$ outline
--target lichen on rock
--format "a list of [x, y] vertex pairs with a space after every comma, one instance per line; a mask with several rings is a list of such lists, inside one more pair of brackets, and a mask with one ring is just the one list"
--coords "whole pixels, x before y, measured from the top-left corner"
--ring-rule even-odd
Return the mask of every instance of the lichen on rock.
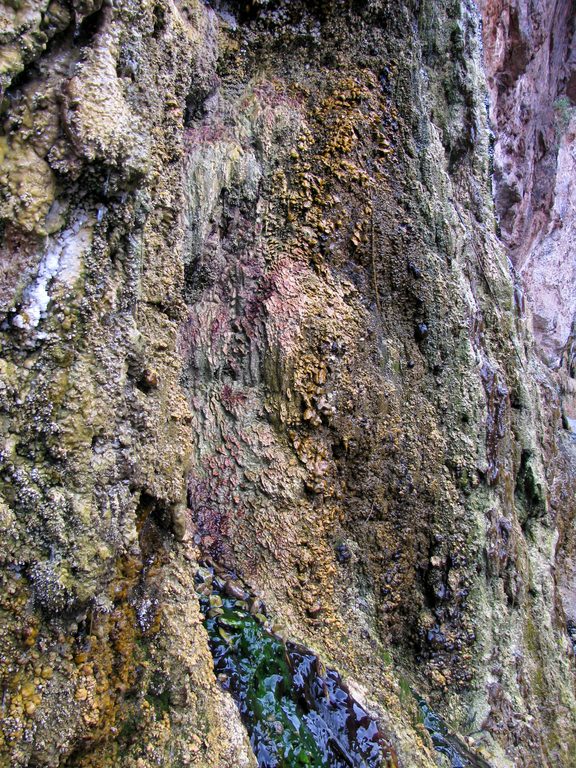
[[[283, 2], [24, 2], [3, 8], [0, 198], [0, 517], [3, 533], [0, 597], [2, 703], [0, 765], [147, 768], [158, 765], [256, 766], [248, 735], [231, 697], [218, 685], [193, 580], [202, 557], [239, 574], [282, 624], [281, 632], [305, 644], [364, 698], [400, 765], [423, 768], [437, 764], [434, 744], [421, 721], [412, 688], [425, 698], [482, 766], [573, 766], [575, 717], [574, 656], [564, 619], [575, 620], [573, 479], [571, 353], [563, 353], [562, 372], [554, 374], [539, 358], [506, 247], [499, 238], [490, 180], [491, 131], [488, 120], [480, 16], [470, 2]], [[557, 208], [570, 194], [560, 172]], [[565, 136], [558, 168], [571, 163]], [[571, 220], [570, 207], [551, 215]]]

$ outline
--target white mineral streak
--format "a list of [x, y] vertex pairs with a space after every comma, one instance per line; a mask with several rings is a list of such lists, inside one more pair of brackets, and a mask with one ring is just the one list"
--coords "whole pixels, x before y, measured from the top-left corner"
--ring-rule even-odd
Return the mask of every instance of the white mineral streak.
[[71, 287], [80, 275], [84, 256], [91, 246], [92, 236], [92, 227], [86, 216], [80, 218], [69, 228], [65, 230], [56, 237], [49, 240], [48, 246], [40, 264], [37, 277], [25, 292], [23, 307], [13, 320], [13, 324], [22, 329], [32, 329], [37, 327], [40, 321], [45, 315], [56, 287]]

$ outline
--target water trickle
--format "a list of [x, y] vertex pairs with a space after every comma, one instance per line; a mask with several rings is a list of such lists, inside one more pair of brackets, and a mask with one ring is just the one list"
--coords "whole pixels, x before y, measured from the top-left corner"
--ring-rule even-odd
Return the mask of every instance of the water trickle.
[[239, 599], [241, 588], [237, 590], [238, 596], [231, 596], [232, 591], [227, 583], [205, 569], [199, 577], [200, 604], [205, 616], [216, 675], [223, 688], [231, 693], [250, 736], [251, 745], [261, 768], [299, 768], [303, 766], [343, 768], [394, 768], [397, 764], [393, 751], [385, 741], [375, 720], [354, 699], [335, 670], [323, 668], [317, 656], [307, 648], [292, 642], [285, 642], [266, 627], [265, 618], [257, 601]]
[[439, 715], [437, 715], [421, 697], [416, 696], [423, 719], [423, 724], [430, 734], [435, 750], [447, 757], [451, 768], [490, 768], [490, 766], [484, 759], [470, 751], [466, 745], [457, 737], [451, 733], [446, 724]]
[[576, 622], [569, 620], [567, 623], [567, 632], [574, 652], [576, 655]]
[[431, 736], [434, 747], [437, 751], [445, 755], [450, 761], [451, 768], [465, 768], [471, 764], [456, 750], [447, 738], [448, 734], [447, 729], [440, 717], [433, 712], [423, 699], [419, 699], [418, 703], [423, 716], [423, 723]]

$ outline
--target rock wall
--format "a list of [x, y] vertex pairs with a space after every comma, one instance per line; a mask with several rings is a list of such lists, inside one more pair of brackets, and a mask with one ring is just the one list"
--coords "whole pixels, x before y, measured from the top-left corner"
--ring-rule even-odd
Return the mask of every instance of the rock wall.
[[381, 725], [404, 767], [435, 766], [435, 755], [408, 686], [422, 692], [491, 766], [574, 766], [575, 666], [560, 595], [569, 606], [568, 564], [575, 548], [570, 436], [562, 428], [561, 386], [535, 353], [505, 249], [498, 237], [490, 184], [490, 141], [478, 11], [471, 2], [183, 2], [53, 3], [4, 5], [2, 136], [1, 492], [4, 539], [1, 594], [2, 764], [9, 766], [254, 766], [255, 759], [232, 701], [217, 686], [193, 583], [199, 561], [206, 557], [238, 573], [262, 596], [281, 633], [306, 643], [337, 669]]
[[[493, 179], [496, 209], [503, 239], [507, 246], [517, 274], [519, 302], [527, 313], [536, 344], [535, 352], [555, 373], [553, 387], [559, 392], [565, 431], [560, 437], [561, 451], [569, 465], [573, 460], [573, 436], [576, 423], [574, 369], [575, 260], [573, 252], [575, 193], [573, 187], [574, 168], [576, 83], [575, 10], [570, 2], [546, 3], [540, 6], [528, 3], [503, 4], [489, 0], [480, 3], [484, 26], [484, 48], [494, 141]], [[574, 526], [560, 523], [557, 551], [557, 578], [568, 621], [573, 625], [576, 615], [576, 577], [574, 569]], [[564, 509], [567, 502], [563, 498], [559, 508]]]
[[533, 315], [533, 331], [546, 361], [557, 367], [571, 331], [576, 305], [574, 290], [576, 265], [571, 250], [573, 231], [575, 196], [572, 183], [574, 172], [574, 106], [576, 102], [576, 80], [575, 17], [573, 4], [565, 0], [540, 4], [520, 2], [506, 3], [483, 0], [479, 3], [484, 21], [485, 57], [491, 101], [491, 114], [495, 133], [494, 156], [494, 185], [497, 210], [504, 240], [508, 246], [515, 267], [521, 277]]

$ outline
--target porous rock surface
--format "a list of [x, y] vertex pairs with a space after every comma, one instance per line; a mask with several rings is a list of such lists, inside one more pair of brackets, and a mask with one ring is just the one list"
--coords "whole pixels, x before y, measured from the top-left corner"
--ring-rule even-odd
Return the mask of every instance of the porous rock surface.
[[379, 720], [403, 767], [419, 768], [438, 764], [406, 683], [424, 695], [474, 750], [494, 767], [575, 766], [575, 662], [565, 623], [576, 592], [569, 575], [574, 551], [574, 464], [560, 380], [537, 355], [496, 223], [491, 192], [488, 126], [479, 14], [472, 2], [215, 2], [130, 0], [115, 3], [24, 0], [4, 5], [0, 78], [3, 84], [1, 155], [1, 519], [3, 532], [0, 618], [2, 698], [1, 766], [256, 766], [233, 702], [218, 688], [193, 586], [197, 563], [207, 556], [243, 577], [289, 634], [334, 665]]

